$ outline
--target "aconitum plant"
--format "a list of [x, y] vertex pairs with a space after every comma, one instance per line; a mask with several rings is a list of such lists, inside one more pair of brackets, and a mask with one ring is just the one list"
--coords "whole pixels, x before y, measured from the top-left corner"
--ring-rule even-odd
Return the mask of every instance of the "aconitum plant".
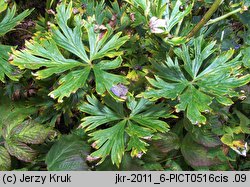
[[[60, 171], [71, 170], [222, 170], [249, 170], [250, 162], [249, 158], [250, 110], [249, 94], [250, 40], [249, 2], [220, 0], [211, 1], [157, 0], [129, 0], [117, 1], [65, 0], [61, 1], [49, 0], [42, 5], [29, 6], [29, 0], [15, 4], [0, 0], [0, 163], [0, 170], [12, 170], [16, 169]], [[25, 7], [30, 9], [16, 15], [16, 8], [21, 12]], [[15, 43], [14, 36], [25, 42]]]

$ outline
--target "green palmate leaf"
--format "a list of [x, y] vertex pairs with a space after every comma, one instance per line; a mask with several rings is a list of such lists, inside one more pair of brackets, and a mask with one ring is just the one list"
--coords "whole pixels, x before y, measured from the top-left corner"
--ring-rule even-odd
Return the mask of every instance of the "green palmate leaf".
[[[92, 137], [89, 141], [94, 141], [93, 146], [98, 150], [91, 154], [94, 157], [102, 158], [100, 162], [103, 162], [108, 155], [111, 155], [112, 162], [119, 166], [120, 163], [125, 150], [130, 151], [132, 156], [136, 156], [147, 151], [148, 144], [144, 141], [154, 136], [154, 132], [164, 132], [168, 131], [168, 124], [159, 118], [167, 118], [171, 116], [167, 108], [162, 104], [155, 104], [145, 99], [141, 99], [137, 101], [133, 98], [129, 97], [126, 108], [121, 102], [118, 102], [109, 97], [104, 97], [104, 104], [100, 103], [95, 96], [87, 96], [88, 103], [83, 103], [78, 107], [81, 111], [90, 115], [85, 117], [84, 116], [81, 126], [88, 132], [94, 130], [95, 131], [88, 134]], [[96, 128], [106, 125], [108, 128], [101, 130], [95, 130]], [[126, 137], [128, 137], [128, 141], [126, 141]]]
[[90, 68], [86, 67], [88, 68], [84, 68], [84, 70], [79, 70], [73, 71], [62, 77], [59, 81], [60, 86], [49, 94], [52, 98], [58, 98], [58, 102], [62, 102], [64, 97], [69, 97], [71, 93], [75, 93], [78, 89], [83, 87], [85, 85], [85, 81], [87, 80], [90, 70]]
[[146, 153], [147, 149], [147, 145], [148, 146], [150, 145], [143, 139], [151, 139], [153, 131], [149, 129], [145, 128], [143, 128], [137, 125], [137, 124], [130, 121], [128, 123], [128, 128], [127, 126], [126, 132], [130, 137], [130, 139], [127, 146], [127, 150], [131, 150], [131, 156], [138, 156], [138, 154], [142, 153]]
[[[128, 36], [120, 37], [121, 33], [112, 34], [114, 31], [108, 26], [105, 32], [97, 31], [96, 28], [95, 17], [90, 17], [87, 21], [82, 19], [80, 15], [74, 15], [74, 26], [72, 29], [69, 25], [69, 21], [71, 20], [73, 10], [71, 1], [67, 7], [65, 3], [60, 4], [57, 8], [56, 25], [51, 24], [51, 34], [43, 38], [39, 38], [39, 33], [31, 42], [27, 42], [26, 45], [27, 49], [14, 52], [14, 61], [11, 63], [22, 69], [26, 69], [39, 70], [34, 74], [39, 79], [44, 79], [56, 74], [61, 75], [58, 82], [59, 86], [49, 94], [53, 98], [58, 98], [58, 102], [62, 102], [64, 97], [68, 97], [84, 86], [92, 71], [95, 74], [96, 90], [98, 94], [103, 94], [106, 90], [110, 91], [111, 87], [119, 83], [127, 83], [125, 77], [109, 73], [108, 70], [112, 70], [120, 67], [123, 59], [119, 56], [123, 53], [117, 50], [128, 40]], [[59, 49], [62, 48], [71, 53], [72, 58], [65, 58]], [[117, 57], [117, 59], [103, 60], [104, 57], [112, 58]], [[87, 41], [83, 40], [85, 32], [88, 39]], [[41, 66], [44, 69], [40, 70]]]
[[[85, 12], [84, 17], [88, 17], [91, 16], [89, 17], [95, 16], [96, 18], [97, 23], [100, 25], [103, 23], [106, 18], [107, 14], [105, 1], [102, 0], [100, 1], [85, 0], [83, 1], [81, 1], [81, 5], [83, 2], [86, 3], [84, 4], [89, 6], [86, 6], [85, 5], [84, 10]], [[79, 2], [78, 5], [79, 7]]]
[[53, 36], [52, 36], [56, 43], [61, 47], [71, 52], [83, 60], [85, 63], [89, 62], [89, 59], [84, 48], [84, 45], [82, 41], [82, 30], [81, 32], [82, 25], [82, 21], [79, 16], [75, 16], [75, 23], [76, 25], [74, 29], [72, 29], [68, 26], [68, 22], [72, 14], [72, 1], [67, 7], [65, 3], [61, 3], [63, 4], [59, 6], [57, 6], [57, 14], [56, 19], [58, 26], [52, 25]]
[[187, 116], [191, 121], [193, 123], [197, 124], [201, 122], [202, 123], [203, 123], [207, 120], [206, 119], [201, 113], [202, 112], [208, 111], [211, 109], [207, 106], [209, 106], [212, 100], [212, 98], [203, 93], [196, 89], [195, 88], [195, 87], [191, 85], [192, 86], [188, 87], [186, 91], [179, 97], [180, 99], [180, 104], [179, 104], [176, 106], [177, 112], [184, 111], [186, 111], [187, 115]]
[[0, 171], [7, 171], [11, 169], [11, 160], [10, 156], [8, 152], [4, 147], [0, 146]]
[[[16, 9], [16, 5], [15, 5], [10, 9], [8, 9], [6, 14], [4, 18], [0, 21], [0, 36], [2, 36], [8, 32], [12, 29], [26, 17], [30, 14], [32, 10], [26, 10], [20, 14], [15, 17]], [[0, 0], [0, 14], [2, 9], [2, 12], [5, 8], [6, 10], [6, 5], [1, 6], [3, 0]]]
[[26, 41], [26, 46], [27, 50], [21, 52], [19, 51], [15, 51], [16, 53], [16, 61], [18, 61], [19, 67], [22, 69], [28, 68], [33, 70], [38, 69], [45, 66], [47, 67], [47, 69], [39, 71], [34, 75], [36, 75], [38, 79], [42, 79], [50, 77], [53, 74], [61, 73], [72, 68], [74, 68], [83, 65], [82, 63], [72, 59], [65, 59], [63, 55], [61, 53], [56, 44], [53, 40], [48, 37], [46, 38], [39, 38], [36, 42], [36, 40], [30, 42]]
[[177, 0], [171, 12], [169, 9], [170, 9], [170, 3], [166, 8], [165, 15], [166, 25], [166, 29], [169, 33], [173, 28], [173, 27], [183, 20], [185, 16], [187, 16], [192, 10], [193, 5], [191, 2], [186, 8], [185, 6], [185, 10], [181, 11], [180, 8], [180, 6], [184, 6], [181, 0]]
[[47, 169], [50, 171], [79, 171], [88, 170], [89, 168], [86, 162], [86, 158], [89, 152], [89, 147], [82, 139], [75, 135], [70, 135], [66, 136], [62, 136], [60, 140], [54, 144], [48, 153], [45, 161], [47, 165]]
[[37, 155], [36, 151], [35, 151], [24, 143], [10, 139], [7, 139], [4, 144], [6, 148], [10, 154], [11, 155], [15, 157], [20, 160], [27, 162], [33, 162]]
[[122, 60], [122, 58], [121, 57], [117, 57], [115, 60], [111, 61], [101, 61], [100, 63], [93, 67], [93, 69], [96, 81], [96, 89], [97, 93], [102, 94], [103, 94], [106, 89], [109, 93], [112, 86], [119, 84], [117, 83], [125, 83], [127, 82], [125, 78], [125, 77], [106, 72], [105, 70], [108, 70], [115, 69], [121, 66]]
[[11, 46], [1, 45], [0, 43], [0, 81], [5, 82], [5, 75], [12, 80], [17, 81], [20, 76], [16, 74], [15, 76], [14, 68], [10, 65], [8, 61], [9, 57], [9, 54], [7, 53], [11, 52]]
[[142, 14], [143, 15], [148, 16], [149, 12], [150, 12], [150, 8], [151, 2], [148, 0], [126, 0], [126, 2], [130, 4], [135, 8], [139, 11], [138, 12]]
[[93, 136], [91, 140], [95, 141], [95, 149], [99, 149], [93, 153], [92, 154], [93, 157], [99, 157], [111, 153], [111, 157], [112, 161], [118, 165], [121, 161], [125, 150], [124, 144], [125, 144], [124, 136], [126, 123], [126, 121], [124, 120], [111, 127], [104, 130], [99, 130], [95, 132], [89, 134], [89, 136]]
[[[5, 75], [12, 80], [17, 81], [20, 76], [16, 74], [15, 73], [13, 67], [9, 64], [8, 60], [9, 58], [9, 54], [7, 54], [11, 52], [11, 46], [1, 45], [1, 42], [0, 45], [0, 81], [5, 82]], [[21, 21], [31, 13], [31, 11], [27, 10], [15, 17], [14, 18], [16, 11], [16, 7], [15, 5], [11, 8], [13, 9], [8, 9], [6, 14], [0, 22], [0, 37], [4, 35], [12, 29]], [[7, 9], [7, 7], [8, 3], [6, 1], [2, 0], [0, 0], [0, 13]]]
[[[112, 29], [108, 27], [107, 26], [107, 31], [101, 36], [98, 34], [96, 34], [95, 27], [93, 23], [94, 19], [89, 19], [88, 21], [84, 21], [84, 26], [87, 32], [89, 41], [90, 55], [90, 61], [91, 61], [105, 57], [110, 57], [112, 58], [118, 56], [122, 54], [122, 52], [116, 51], [128, 40], [128, 36], [121, 37], [119, 36], [123, 33], [119, 32], [113, 36], [112, 35], [113, 33]], [[112, 37], [111, 39], [110, 36], [112, 36]]]
[[193, 40], [194, 57], [192, 57], [188, 46], [184, 45], [180, 48], [174, 50], [175, 54], [179, 57], [179, 61], [176, 57], [174, 61], [168, 56], [165, 63], [152, 62], [154, 67], [155, 67], [156, 71], [155, 79], [148, 78], [149, 82], [154, 88], [147, 91], [140, 95], [155, 100], [163, 97], [173, 99], [178, 98], [179, 103], [176, 107], [177, 112], [181, 111], [185, 111], [188, 119], [194, 124], [202, 124], [206, 123], [206, 117], [201, 113], [211, 111], [209, 106], [212, 102], [214, 98], [220, 103], [224, 105], [230, 105], [233, 103], [230, 98], [239, 94], [233, 90], [236, 88], [245, 85], [250, 81], [250, 75], [239, 76], [243, 71], [241, 67], [242, 63], [240, 60], [240, 55], [234, 58], [233, 57], [234, 50], [230, 50], [219, 55], [211, 60], [207, 60], [214, 52], [215, 43], [213, 42], [206, 45], [205, 46], [203, 38], [202, 36]]

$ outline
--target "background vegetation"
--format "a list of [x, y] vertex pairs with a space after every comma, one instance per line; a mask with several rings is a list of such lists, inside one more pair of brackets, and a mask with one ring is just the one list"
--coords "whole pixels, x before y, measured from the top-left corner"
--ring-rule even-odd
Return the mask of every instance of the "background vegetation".
[[249, 85], [250, 79], [249, 71], [250, 63], [250, 1], [208, 0], [187, 1], [183, 0], [142, 0], [98, 1], [86, 0], [60, 1], [52, 0], [42, 1], [20, 0], [12, 1], [0, 0], [0, 170], [164, 170], [178, 171], [183, 170], [250, 170], [249, 144], [250, 140], [250, 89]]

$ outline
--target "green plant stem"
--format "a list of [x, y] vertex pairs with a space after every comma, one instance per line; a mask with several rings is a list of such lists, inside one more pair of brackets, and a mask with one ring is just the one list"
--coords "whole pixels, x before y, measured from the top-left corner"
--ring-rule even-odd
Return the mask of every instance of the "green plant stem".
[[50, 9], [52, 4], [53, 4], [54, 0], [48, 0], [46, 1], [46, 5], [45, 18], [45, 26], [47, 26], [48, 18], [49, 20], [49, 15], [47, 11], [48, 10]]
[[181, 20], [178, 24], [175, 32], [175, 36], [179, 36], [178, 35], [180, 31], [181, 26], [183, 21], [183, 19], [181, 19]]
[[[180, 31], [183, 20], [183, 18], [178, 24], [175, 32], [175, 36], [177, 37]], [[171, 58], [175, 55], [174, 54], [173, 47], [171, 47], [168, 54]]]
[[242, 8], [239, 8], [226, 14], [217, 18], [213, 19], [211, 19], [205, 24], [206, 26], [217, 22], [227, 18], [228, 17], [241, 11], [242, 11]]
[[209, 20], [214, 13], [218, 8], [220, 5], [224, 0], [215, 0], [215, 1], [211, 7], [200, 21], [191, 31], [188, 35], [187, 37], [188, 39], [191, 38], [196, 35], [196, 34]]

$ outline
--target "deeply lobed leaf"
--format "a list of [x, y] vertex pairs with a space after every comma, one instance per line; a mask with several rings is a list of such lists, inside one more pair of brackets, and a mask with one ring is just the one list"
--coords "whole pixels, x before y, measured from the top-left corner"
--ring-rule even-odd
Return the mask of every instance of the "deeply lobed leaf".
[[189, 48], [186, 44], [181, 47], [174, 50], [175, 54], [179, 57], [179, 60], [175, 59], [175, 62], [168, 56], [165, 63], [161, 63], [153, 62], [153, 66], [155, 67], [156, 71], [155, 79], [148, 78], [149, 82], [154, 88], [147, 91], [141, 94], [143, 96], [155, 100], [163, 97], [173, 99], [178, 98], [179, 103], [176, 107], [177, 112], [185, 111], [188, 118], [193, 124], [206, 124], [206, 119], [203, 113], [211, 111], [210, 105], [214, 98], [220, 103], [224, 105], [230, 105], [233, 103], [231, 98], [238, 95], [234, 90], [236, 88], [247, 84], [250, 80], [250, 75], [244, 75], [240, 77], [238, 75], [242, 73], [243, 70], [241, 69], [242, 63], [240, 59], [241, 55], [239, 55], [233, 58], [234, 51], [230, 50], [219, 55], [211, 60], [207, 61], [208, 57], [210, 58], [214, 51], [215, 42], [207, 44], [204, 48], [204, 41], [202, 36], [193, 40], [194, 58], [191, 57]]
[[[171, 116], [167, 108], [162, 104], [155, 105], [151, 102], [145, 99], [141, 99], [137, 101], [131, 97], [126, 103], [128, 107], [124, 107], [122, 103], [116, 101], [109, 97], [105, 97], [104, 102], [105, 104], [100, 103], [95, 96], [87, 96], [88, 103], [83, 103], [78, 107], [81, 111], [90, 115], [83, 118], [83, 121], [81, 125], [87, 132], [90, 131], [89, 136], [93, 137], [89, 141], [94, 141], [93, 145], [97, 150], [91, 154], [94, 157], [102, 158], [99, 162], [103, 162], [108, 155], [111, 155], [112, 162], [119, 166], [120, 163], [125, 150], [130, 151], [133, 157], [146, 152], [148, 144], [144, 141], [153, 137], [155, 132], [164, 132], [168, 131], [169, 125], [160, 118], [167, 118]], [[103, 125], [107, 126], [109, 128], [97, 130]], [[127, 109], [129, 109], [130, 113], [127, 113]], [[129, 137], [127, 141], [125, 136]]]
[[[16, 7], [15, 3], [14, 5], [11, 9], [6, 7], [8, 7], [8, 2], [4, 0], [0, 0], [0, 14], [3, 14], [3, 11], [7, 10], [6, 14], [4, 15], [2, 20], [0, 20], [0, 37], [4, 36], [6, 33], [10, 31], [32, 12], [32, 10], [26, 10], [20, 14], [16, 16], [15, 17], [16, 11]], [[0, 42], [0, 81], [5, 82], [5, 76], [6, 76], [12, 80], [17, 81], [20, 76], [21, 75], [16, 74], [13, 67], [9, 64], [8, 60], [9, 58], [9, 54], [7, 54], [11, 52], [11, 46], [3, 45]]]
[[[96, 85], [96, 90], [98, 94], [102, 94], [106, 91], [110, 91], [111, 87], [119, 83], [127, 83], [126, 78], [123, 76], [107, 72], [107, 70], [112, 70], [120, 67], [123, 59], [119, 56], [123, 53], [118, 49], [128, 40], [129, 36], [120, 37], [121, 33], [114, 34], [112, 29], [107, 27], [107, 30], [103, 33], [99, 33], [95, 30], [96, 24], [95, 17], [91, 17], [87, 21], [82, 19], [80, 15], [74, 15], [74, 25], [73, 29], [69, 24], [72, 16], [72, 1], [67, 6], [66, 3], [61, 3], [57, 8], [56, 21], [57, 25], [51, 24], [51, 33], [44, 37], [40, 37], [38, 33], [31, 42], [27, 42], [26, 45], [27, 49], [20, 51], [14, 51], [14, 59], [11, 63], [22, 69], [38, 70], [34, 75], [39, 79], [45, 79], [54, 75], [61, 75], [58, 81], [59, 86], [58, 86], [48, 95], [62, 103], [64, 97], [69, 97], [70, 95], [86, 85], [86, 83], [92, 72], [94, 73]], [[61, 48], [71, 53], [71, 58], [66, 58], [62, 53]], [[88, 41], [83, 40], [83, 35], [87, 34]], [[104, 60], [104, 57], [112, 58], [117, 57], [116, 59]], [[85, 43], [89, 44], [86, 47]]]

